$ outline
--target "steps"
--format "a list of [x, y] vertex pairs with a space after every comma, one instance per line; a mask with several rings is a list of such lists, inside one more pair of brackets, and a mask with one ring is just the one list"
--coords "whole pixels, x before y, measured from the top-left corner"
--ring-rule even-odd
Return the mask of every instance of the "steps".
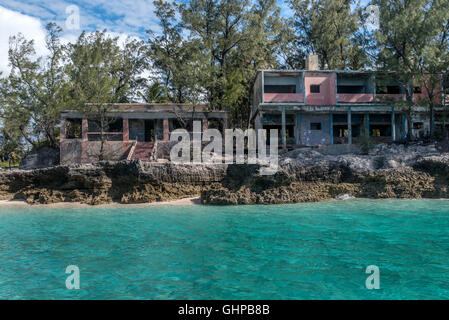
[[131, 156], [131, 160], [139, 159], [142, 161], [149, 161], [154, 146], [154, 142], [137, 142], [137, 143]]

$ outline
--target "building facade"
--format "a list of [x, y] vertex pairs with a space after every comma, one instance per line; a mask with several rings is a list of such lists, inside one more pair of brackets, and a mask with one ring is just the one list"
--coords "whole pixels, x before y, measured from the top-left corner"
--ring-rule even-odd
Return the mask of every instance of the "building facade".
[[227, 126], [228, 112], [209, 110], [209, 106], [204, 104], [194, 106], [187, 104], [141, 104], [136, 103], [132, 104], [114, 104], [107, 112], [107, 128], [101, 133], [101, 127], [105, 127], [104, 122], [101, 126], [98, 120], [75, 111], [66, 110], [61, 112], [60, 159], [60, 164], [85, 163], [90, 163], [102, 158], [106, 160], [127, 160], [140, 159], [144, 161], [150, 160], [156, 145], [160, 146], [169, 143], [170, 132], [181, 127], [192, 132], [192, 121], [202, 121], [203, 130], [209, 127], [224, 130]]
[[[394, 81], [392, 75], [376, 73], [371, 71], [346, 71], [318, 70], [318, 56], [309, 56], [306, 61], [306, 70], [259, 70], [253, 89], [251, 121], [256, 129], [277, 129], [281, 131], [281, 143], [284, 148], [288, 145], [299, 145], [310, 146], [324, 144], [349, 144], [357, 142], [366, 132], [372, 139], [385, 142], [404, 139], [410, 129], [415, 136], [424, 135], [428, 129], [428, 113], [427, 108], [419, 106], [419, 101], [426, 98], [425, 88], [414, 87], [413, 127], [408, 129], [405, 112], [399, 108], [395, 109], [393, 100], [406, 100], [406, 96], [400, 85]], [[444, 78], [441, 74], [441, 87], [436, 88], [437, 95], [434, 102], [441, 107], [436, 108], [436, 126], [446, 125], [440, 118], [444, 105], [449, 102], [445, 93]]]

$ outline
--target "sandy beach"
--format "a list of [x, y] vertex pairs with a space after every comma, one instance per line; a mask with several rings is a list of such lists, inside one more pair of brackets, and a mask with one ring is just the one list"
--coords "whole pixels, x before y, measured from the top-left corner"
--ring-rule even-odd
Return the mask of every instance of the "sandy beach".
[[78, 202], [64, 202], [49, 204], [35, 204], [31, 205], [24, 201], [20, 200], [0, 200], [0, 208], [5, 207], [18, 207], [22, 206], [31, 207], [42, 207], [61, 208], [84, 207], [121, 207], [119, 206], [128, 207], [135, 207], [156, 206], [160, 206], [171, 205], [175, 206], [196, 205], [201, 205], [200, 197], [194, 197], [192, 198], [187, 198], [169, 201], [156, 202], [148, 203], [126, 204], [118, 203], [112, 203], [92, 206], [92, 205], [82, 203]]

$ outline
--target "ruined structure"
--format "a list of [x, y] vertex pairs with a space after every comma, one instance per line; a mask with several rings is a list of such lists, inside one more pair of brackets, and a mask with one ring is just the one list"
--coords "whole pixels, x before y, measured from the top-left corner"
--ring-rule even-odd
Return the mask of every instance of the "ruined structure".
[[[406, 101], [406, 96], [404, 91], [391, 74], [383, 74], [371, 71], [351, 71], [319, 70], [318, 56], [309, 56], [306, 61], [306, 70], [259, 70], [253, 89], [251, 120], [255, 128], [280, 129], [282, 138], [281, 144], [285, 149], [287, 145], [301, 145], [310, 146], [324, 144], [354, 144], [365, 132], [377, 142], [389, 142], [404, 139], [409, 129], [414, 137], [424, 136], [429, 130], [428, 109], [419, 103], [426, 98], [425, 87], [415, 87], [413, 99], [415, 105], [412, 112], [413, 128], [408, 128], [404, 109], [395, 108], [393, 101]], [[435, 106], [449, 104], [449, 100], [445, 92], [449, 87], [441, 73], [441, 85], [436, 89]], [[446, 126], [442, 107], [435, 109], [437, 129]]]
[[[143, 161], [150, 160], [156, 148], [169, 143], [169, 133], [175, 129], [182, 128], [192, 131], [192, 120], [202, 121], [203, 130], [209, 127], [224, 130], [227, 126], [228, 111], [210, 110], [208, 105], [170, 104], [161, 103], [153, 104], [135, 104], [114, 104], [106, 115], [109, 119], [107, 129], [102, 132], [98, 121], [76, 111], [65, 110], [61, 112], [60, 159], [61, 165], [77, 163], [89, 163], [100, 160], [130, 160], [139, 159]], [[107, 141], [103, 144], [103, 159], [99, 159], [99, 155], [102, 139]]]

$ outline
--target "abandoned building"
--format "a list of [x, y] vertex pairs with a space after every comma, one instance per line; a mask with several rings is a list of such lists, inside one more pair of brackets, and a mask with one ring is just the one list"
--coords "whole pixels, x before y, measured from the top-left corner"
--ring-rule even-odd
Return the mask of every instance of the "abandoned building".
[[[132, 103], [134, 104], [114, 104], [105, 116], [109, 120], [101, 126], [99, 120], [74, 111], [66, 110], [61, 112], [60, 157], [60, 164], [87, 163], [99, 160], [127, 160], [140, 159], [144, 161], [150, 160], [158, 147], [169, 144], [169, 135], [172, 130], [183, 128], [191, 132], [192, 121], [202, 121], [203, 130], [210, 127], [223, 130], [227, 127], [228, 111], [209, 110], [209, 105], [203, 104], [194, 106], [187, 104], [167, 104], [163, 103], [149, 104]], [[101, 151], [102, 140], [108, 142], [103, 144], [103, 150]]]
[[[425, 88], [414, 87], [414, 105], [412, 115], [413, 128], [407, 128], [407, 120], [404, 111], [394, 107], [392, 100], [406, 100], [406, 96], [400, 85], [391, 79], [395, 78], [387, 74], [382, 74], [371, 71], [343, 71], [319, 70], [318, 56], [310, 55], [306, 60], [306, 70], [259, 70], [253, 89], [251, 121], [256, 129], [278, 129], [281, 133], [281, 144], [283, 148], [296, 145], [312, 146], [322, 144], [349, 144], [357, 142], [365, 133], [377, 142], [387, 142], [400, 140], [406, 137], [409, 129], [414, 137], [425, 135], [429, 130], [428, 109], [419, 105], [419, 101], [426, 98]], [[441, 86], [434, 101], [440, 107], [435, 109], [435, 128], [447, 127], [445, 118], [447, 117], [442, 106], [449, 104], [447, 78], [441, 75]]]
[[[305, 146], [359, 143], [366, 135], [374, 142], [390, 142], [406, 139], [408, 132], [414, 137], [420, 137], [429, 134], [430, 125], [426, 91], [424, 87], [414, 87], [412, 99], [414, 103], [411, 112], [411, 125], [406, 117], [405, 110], [394, 101], [406, 101], [406, 95], [401, 85], [394, 81], [394, 74], [381, 73], [372, 71], [320, 70], [317, 55], [311, 55], [306, 58], [306, 70], [259, 70], [252, 90], [250, 123], [255, 129], [277, 129], [280, 133], [280, 140], [278, 145], [284, 149]], [[99, 120], [74, 111], [61, 111], [60, 164], [87, 163], [97, 160], [125, 160], [140, 159], [145, 161], [159, 159], [159, 150], [170, 150], [170, 132], [181, 127], [192, 133], [192, 123], [196, 120], [202, 121], [202, 129], [215, 128], [222, 131], [228, 127], [228, 111], [211, 110], [207, 104], [198, 105], [162, 103], [146, 104], [133, 103], [129, 104], [114, 104], [105, 116], [108, 120], [107, 126], [99, 125]], [[441, 79], [441, 84], [435, 91], [434, 102], [435, 128], [441, 132], [449, 133], [449, 113], [446, 107], [449, 103], [449, 77], [447, 73], [438, 75]], [[270, 142], [269, 130], [267, 130], [266, 139]]]

